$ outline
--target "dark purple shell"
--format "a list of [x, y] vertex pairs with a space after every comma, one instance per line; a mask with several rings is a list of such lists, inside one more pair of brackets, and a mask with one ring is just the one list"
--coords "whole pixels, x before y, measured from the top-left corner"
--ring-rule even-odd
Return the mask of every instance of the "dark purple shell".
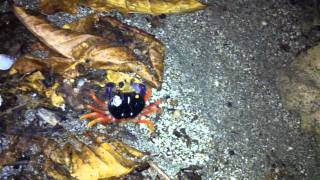
[[113, 117], [117, 119], [130, 118], [134, 118], [144, 109], [145, 105], [144, 97], [139, 93], [133, 92], [129, 92], [131, 93], [118, 93], [113, 96], [109, 101], [108, 105], [108, 109], [110, 113]]

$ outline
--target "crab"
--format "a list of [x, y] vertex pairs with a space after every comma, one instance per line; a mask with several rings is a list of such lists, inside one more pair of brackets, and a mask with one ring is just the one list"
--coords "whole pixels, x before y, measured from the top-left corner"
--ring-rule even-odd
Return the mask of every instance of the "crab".
[[94, 112], [81, 116], [81, 119], [94, 119], [87, 125], [92, 126], [98, 123], [105, 123], [120, 122], [132, 120], [132, 122], [145, 124], [152, 128], [154, 126], [152, 120], [142, 119], [146, 116], [159, 111], [160, 100], [150, 104], [146, 105], [151, 95], [151, 88], [161, 89], [161, 85], [163, 80], [164, 58], [164, 45], [153, 36], [137, 28], [124, 24], [117, 20], [111, 17], [102, 17], [98, 15], [89, 16], [72, 23], [66, 24], [62, 27], [55, 26], [42, 17], [29, 14], [24, 8], [13, 6], [14, 12], [18, 18], [27, 28], [32, 33], [40, 40], [40, 43], [34, 44], [33, 50], [45, 51], [49, 54], [45, 57], [37, 57], [30, 53], [23, 56], [19, 59], [12, 69], [23, 74], [39, 71], [49, 70], [61, 76], [65, 79], [70, 80], [74, 79], [82, 73], [77, 69], [78, 65], [82, 65], [88, 70], [93, 69], [106, 70], [108, 75], [110, 71], [132, 74], [142, 80], [144, 83], [132, 83], [132, 91], [123, 91], [116, 88], [114, 81], [107, 84], [106, 93], [107, 101], [100, 100], [93, 92], [91, 96], [100, 107], [92, 105], [87, 105], [87, 107]]
[[161, 99], [147, 105], [148, 100], [150, 100], [152, 93], [151, 89], [147, 89], [145, 85], [140, 83], [133, 83], [131, 86], [134, 91], [128, 92], [118, 91], [114, 83], [107, 83], [105, 87], [106, 87], [105, 98], [106, 96], [106, 101], [99, 99], [94, 92], [90, 93], [91, 98], [101, 107], [97, 107], [93, 105], [86, 105], [87, 108], [93, 111], [92, 113], [85, 114], [80, 117], [82, 119], [94, 119], [88, 123], [89, 127], [93, 126], [98, 123], [106, 124], [113, 123], [128, 121], [140, 124], [145, 124], [152, 129], [154, 128], [154, 123], [150, 120], [144, 118], [144, 117], [160, 111], [161, 109], [159, 106], [161, 102]]

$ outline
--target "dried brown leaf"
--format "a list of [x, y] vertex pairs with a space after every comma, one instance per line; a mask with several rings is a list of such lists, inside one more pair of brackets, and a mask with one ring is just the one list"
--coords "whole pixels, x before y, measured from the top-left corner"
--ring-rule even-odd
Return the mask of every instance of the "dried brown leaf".
[[26, 77], [26, 82], [21, 82], [20, 85], [19, 89], [20, 89], [23, 91], [30, 91], [32, 90], [37, 92], [40, 94], [45, 96], [49, 99], [51, 104], [56, 107], [64, 107], [65, 101], [64, 103], [64, 99], [61, 93], [58, 93], [57, 91], [60, 85], [57, 83], [56, 83], [51, 87], [47, 87], [43, 84], [43, 80], [45, 80], [45, 78], [41, 72], [39, 71], [37, 71], [31, 74]]
[[117, 10], [124, 13], [143, 13], [155, 15], [163, 14], [182, 13], [194, 11], [203, 9], [207, 6], [196, 0], [169, 0], [171, 1], [165, 0], [73, 0], [69, 1], [59, 0], [41, 0], [40, 8], [47, 13], [52, 13], [60, 10], [72, 13], [75, 13], [77, 10], [77, 4], [85, 5], [92, 8], [97, 11], [106, 11]]
[[[107, 139], [103, 137], [97, 137], [89, 136], [93, 143], [87, 145], [81, 142], [76, 137], [71, 137], [72, 143], [68, 143], [61, 147], [57, 142], [51, 141], [44, 148], [44, 154], [51, 160], [47, 162], [51, 165], [47, 167], [47, 171], [54, 177], [58, 179], [63, 179], [70, 175], [70, 176], [80, 180], [110, 178], [120, 177], [126, 175], [141, 164], [138, 159], [144, 158], [145, 154], [125, 144], [120, 141]], [[52, 168], [52, 165], [58, 166], [61, 168]], [[63, 166], [64, 171], [60, 170]]]
[[[165, 52], [165, 48], [162, 42], [158, 40], [151, 35], [139, 29], [122, 23], [116, 19], [108, 16], [102, 17], [98, 17], [97, 15], [93, 15], [81, 19], [70, 24], [66, 24], [63, 28], [82, 33], [94, 34], [98, 36], [103, 37], [113, 44], [117, 44], [120, 41], [125, 42], [126, 46], [132, 51], [138, 51], [141, 58], [139, 59], [145, 59], [146, 63], [151, 66], [151, 72], [155, 74], [158, 82], [162, 83], [163, 79], [164, 64]], [[103, 31], [97, 29], [94, 27], [99, 27], [103, 29]]]
[[[74, 62], [69, 66], [65, 67], [61, 72], [70, 73], [69, 69], [74, 72], [75, 66], [81, 63], [93, 68], [126, 72], [131, 72], [135, 73], [148, 82], [151, 86], [160, 88], [161, 84], [163, 68], [163, 59], [164, 55], [158, 56], [161, 58], [150, 58], [156, 69], [156, 75], [151, 72], [147, 65], [137, 59], [135, 55], [128, 47], [117, 44], [108, 43], [108, 40], [99, 36], [73, 31], [62, 29], [53, 25], [52, 25], [42, 18], [40, 17], [29, 15], [26, 11], [16, 6], [14, 9], [17, 16], [33, 34], [37, 36], [41, 41], [50, 48], [69, 59], [68, 62]], [[137, 31], [141, 36], [145, 36], [147, 34]], [[150, 54], [156, 54], [154, 50], [150, 50]], [[152, 36], [149, 35], [146, 39], [151, 39]], [[164, 51], [162, 46], [160, 54]], [[52, 63], [48, 63], [50, 67]]]
[[74, 14], [78, 11], [77, 3], [79, 0], [41, 0], [40, 5], [40, 9], [45, 13], [51, 14], [60, 11], [68, 12]]
[[124, 13], [142, 13], [155, 15], [166, 14], [181, 13], [194, 11], [203, 9], [207, 6], [196, 0], [169, 0], [171, 1], [163, 0], [87, 0], [82, 3], [98, 11], [118, 10]]
[[[70, 179], [87, 180], [105, 179], [122, 177], [126, 175], [136, 168], [144, 164], [146, 158], [146, 154], [118, 140], [114, 140], [102, 135], [90, 133], [84, 135], [89, 144], [84, 143], [74, 136], [70, 135], [65, 139], [34, 136], [29, 137], [19, 136], [13, 136], [12, 143], [9, 147], [10, 148], [0, 153], [0, 157], [3, 161], [0, 161], [0, 170], [3, 166], [15, 164], [24, 153], [30, 150], [30, 147], [36, 147], [42, 156], [43, 161], [39, 161], [38, 155], [31, 156], [30, 161], [25, 163], [32, 163], [40, 165], [39, 163], [44, 163], [44, 171], [49, 175], [58, 180]], [[65, 141], [62, 145], [61, 141]]]

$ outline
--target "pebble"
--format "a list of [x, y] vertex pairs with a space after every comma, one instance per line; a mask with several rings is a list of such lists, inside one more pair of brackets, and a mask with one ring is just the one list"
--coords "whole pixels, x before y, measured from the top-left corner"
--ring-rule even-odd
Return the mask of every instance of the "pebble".
[[77, 84], [77, 88], [80, 88], [86, 83], [87, 79], [83, 78], [85, 79], [79, 79], [79, 80]]
[[269, 24], [265, 21], [262, 21], [261, 24], [263, 26], [267, 26]]
[[215, 80], [214, 83], [215, 87], [219, 87], [220, 84], [218, 80]]
[[0, 54], [0, 70], [7, 70], [11, 68], [15, 62], [17, 60], [13, 57], [5, 54]]
[[3, 100], [2, 96], [0, 94], [0, 108], [2, 106]]
[[57, 126], [55, 125], [59, 124], [59, 120], [57, 116], [52, 112], [46, 109], [42, 108], [40, 108], [39, 110], [38, 108], [37, 114], [41, 120], [42, 119], [45, 122], [53, 126]]
[[181, 117], [181, 111], [179, 110], [175, 110], [173, 113], [173, 118], [177, 118]]

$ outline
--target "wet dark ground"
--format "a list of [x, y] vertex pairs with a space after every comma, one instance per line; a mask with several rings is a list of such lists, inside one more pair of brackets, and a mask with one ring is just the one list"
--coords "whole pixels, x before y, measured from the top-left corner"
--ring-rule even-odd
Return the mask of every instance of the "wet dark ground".
[[[312, 1], [291, 1], [287, 0], [277, 1], [243, 0], [237, 1], [226, 0], [222, 1], [208, 1], [209, 8], [203, 11], [180, 15], [167, 15], [156, 22], [148, 15], [134, 15], [130, 17], [122, 17], [118, 14], [114, 14], [127, 23], [141, 28], [155, 35], [167, 46], [165, 77], [162, 91], [154, 92], [154, 99], [161, 97], [171, 97], [164, 105], [164, 112], [156, 123], [158, 136], [152, 138], [148, 136], [146, 129], [135, 126], [123, 125], [133, 135], [129, 137], [125, 136], [119, 138], [141, 150], [149, 151], [152, 155], [155, 162], [172, 178], [180, 176], [207, 179], [320, 179], [319, 151], [313, 134], [307, 133], [301, 129], [300, 118], [296, 113], [286, 111], [282, 105], [277, 86], [277, 79], [279, 72], [287, 67], [294, 59], [298, 53], [312, 46], [319, 40], [320, 36], [315, 7]], [[36, 39], [19, 23], [9, 11], [8, 7], [2, 1], [1, 6], [0, 37], [1, 43], [0, 52], [12, 54], [21, 53], [28, 50], [28, 43], [19, 42], [32, 42]], [[66, 117], [63, 126], [71, 132], [78, 133], [87, 129], [86, 123], [77, 119], [80, 112], [69, 112], [59, 114]], [[65, 22], [72, 21], [75, 17], [61, 13], [48, 18], [59, 25]], [[4, 138], [1, 141], [1, 148], [5, 147], [9, 140]], [[107, 131], [102, 127], [98, 126], [92, 130], [102, 132]], [[83, 9], [77, 17], [88, 13], [88, 9]], [[2, 171], [1, 178], [8, 172], [8, 168]], [[148, 172], [143, 172], [144, 177], [153, 176]], [[27, 121], [21, 118], [22, 123]]]

